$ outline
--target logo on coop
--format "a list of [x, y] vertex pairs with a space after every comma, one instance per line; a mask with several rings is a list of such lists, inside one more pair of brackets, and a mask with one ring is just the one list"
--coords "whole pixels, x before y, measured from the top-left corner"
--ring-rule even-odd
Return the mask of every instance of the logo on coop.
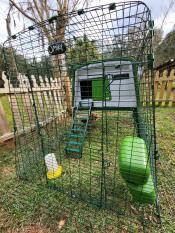
[[50, 55], [55, 55], [65, 53], [66, 49], [66, 47], [64, 43], [65, 42], [55, 42], [51, 44], [48, 46], [48, 51]]

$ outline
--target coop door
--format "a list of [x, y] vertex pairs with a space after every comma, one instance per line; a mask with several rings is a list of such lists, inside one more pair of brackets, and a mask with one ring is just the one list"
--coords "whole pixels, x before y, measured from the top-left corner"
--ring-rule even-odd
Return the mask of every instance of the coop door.
[[109, 100], [107, 101], [111, 100], [110, 82], [108, 79], [103, 80], [103, 78], [100, 78], [92, 80], [92, 97], [93, 101], [100, 101]]
[[92, 99], [92, 81], [81, 81], [80, 83], [81, 97], [82, 101], [84, 99]]

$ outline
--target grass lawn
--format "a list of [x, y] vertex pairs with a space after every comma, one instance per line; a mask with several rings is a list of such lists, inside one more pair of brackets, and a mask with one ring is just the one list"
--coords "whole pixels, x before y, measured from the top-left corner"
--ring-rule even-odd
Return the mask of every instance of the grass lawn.
[[[158, 225], [153, 225], [148, 228], [142, 229], [140, 222], [137, 218], [132, 219], [117, 215], [112, 211], [96, 208], [79, 201], [70, 198], [65, 194], [39, 186], [36, 186], [30, 183], [18, 180], [15, 175], [15, 164], [13, 152], [4, 148], [0, 148], [0, 228], [0, 232], [24, 233], [28, 232], [35, 233], [43, 233], [70, 232], [86, 233], [91, 232], [95, 233], [102, 232], [134, 232], [132, 233], [139, 232], [161, 232]], [[160, 154], [160, 158], [157, 163], [158, 169], [158, 181], [160, 197], [160, 204], [163, 222], [168, 232], [174, 232], [175, 226], [175, 204], [174, 192], [175, 190], [175, 182], [173, 178], [175, 177], [175, 120], [175, 109], [171, 108], [159, 108], [156, 112], [157, 138]], [[155, 222], [153, 218], [148, 220]], [[135, 209], [131, 210], [134, 214]]]

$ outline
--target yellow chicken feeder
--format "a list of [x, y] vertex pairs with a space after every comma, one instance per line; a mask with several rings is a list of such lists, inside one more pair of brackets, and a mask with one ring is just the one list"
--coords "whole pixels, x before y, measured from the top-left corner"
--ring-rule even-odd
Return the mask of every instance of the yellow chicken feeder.
[[49, 153], [51, 154], [47, 154], [45, 157], [45, 163], [48, 171], [47, 172], [47, 178], [51, 180], [51, 179], [55, 179], [60, 177], [62, 175], [62, 171], [63, 169], [61, 165], [59, 167], [57, 162], [56, 159], [55, 154], [53, 153]]

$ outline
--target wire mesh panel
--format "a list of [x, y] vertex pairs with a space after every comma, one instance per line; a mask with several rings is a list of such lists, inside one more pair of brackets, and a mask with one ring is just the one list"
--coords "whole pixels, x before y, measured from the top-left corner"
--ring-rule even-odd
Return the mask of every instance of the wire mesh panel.
[[[120, 214], [125, 214], [133, 218], [152, 216], [156, 210], [159, 215], [156, 188], [156, 167], [155, 160], [156, 144], [155, 139], [152, 72], [153, 66], [152, 46], [153, 26], [149, 10], [143, 2], [124, 2], [79, 10], [65, 15], [58, 15], [31, 27], [13, 36], [4, 45], [4, 57], [7, 69], [6, 73], [11, 93], [11, 103], [14, 120], [14, 124], [16, 148], [16, 165], [18, 176], [39, 183], [47, 184], [51, 187], [67, 193], [72, 196], [101, 207], [108, 207]], [[157, 219], [151, 225], [157, 224]]]

